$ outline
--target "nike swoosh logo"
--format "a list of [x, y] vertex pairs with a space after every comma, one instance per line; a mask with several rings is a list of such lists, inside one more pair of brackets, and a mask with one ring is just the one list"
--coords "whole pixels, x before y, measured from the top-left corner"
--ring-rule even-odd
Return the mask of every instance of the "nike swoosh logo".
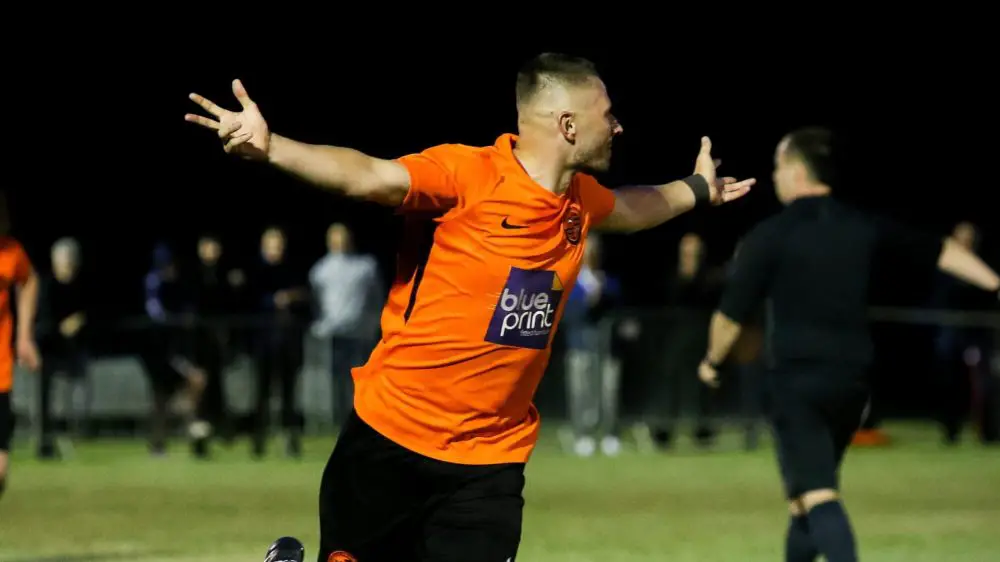
[[508, 217], [505, 217], [502, 222], [501, 226], [506, 229], [523, 229], [528, 227], [525, 225], [513, 225], [508, 222]]

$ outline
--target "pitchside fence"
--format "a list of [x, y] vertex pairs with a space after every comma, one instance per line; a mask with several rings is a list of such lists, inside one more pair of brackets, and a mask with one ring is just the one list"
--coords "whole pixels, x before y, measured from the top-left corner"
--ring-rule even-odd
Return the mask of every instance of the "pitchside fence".
[[[877, 354], [873, 413], [880, 418], [934, 418], [949, 386], [943, 382], [934, 343], [946, 328], [976, 343], [964, 349], [966, 368], [959, 376], [968, 377], [969, 401], [974, 424], [996, 424], [1000, 407], [1000, 317], [997, 313], [872, 308], [873, 331]], [[680, 428], [688, 427], [707, 399], [695, 380], [694, 368], [703, 355], [709, 317], [706, 311], [679, 309], [618, 309], [601, 321], [601, 343], [594, 353], [617, 358], [621, 366], [620, 429], [677, 420]], [[151, 325], [141, 319], [118, 325], [116, 330], [91, 335], [94, 341], [113, 340], [122, 345], [100, 346], [114, 351], [91, 351], [84, 380], [72, 381], [60, 376], [54, 383], [52, 410], [60, 427], [98, 437], [143, 437], [151, 407], [150, 390], [137, 349], [126, 342], [138, 339]], [[762, 331], [752, 326], [737, 345], [719, 391], [709, 394], [707, 410], [716, 426], [757, 423], [766, 404], [760, 402], [761, 377], [757, 366], [761, 353]], [[334, 434], [330, 367], [331, 343], [307, 334], [302, 342], [304, 358], [297, 391], [306, 434]], [[250, 338], [246, 337], [255, 320], [236, 317], [212, 323], [227, 333], [224, 355], [227, 359], [222, 379], [226, 406], [236, 425], [251, 414], [256, 392]], [[564, 341], [557, 337], [550, 368], [539, 390], [536, 402], [548, 423], [565, 418], [567, 400], [564, 373]], [[16, 370], [13, 403], [18, 425], [15, 439], [24, 446], [35, 437], [38, 425], [38, 377]], [[278, 419], [276, 395], [272, 419]]]

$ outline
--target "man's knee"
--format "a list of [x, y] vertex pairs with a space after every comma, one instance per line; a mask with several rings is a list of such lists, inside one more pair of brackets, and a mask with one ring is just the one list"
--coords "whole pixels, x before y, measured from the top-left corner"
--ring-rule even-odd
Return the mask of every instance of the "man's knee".
[[833, 489], [828, 488], [824, 489], [819, 489], [806, 492], [798, 498], [802, 508], [806, 513], [810, 511], [816, 506], [822, 504], [839, 500], [839, 493]]

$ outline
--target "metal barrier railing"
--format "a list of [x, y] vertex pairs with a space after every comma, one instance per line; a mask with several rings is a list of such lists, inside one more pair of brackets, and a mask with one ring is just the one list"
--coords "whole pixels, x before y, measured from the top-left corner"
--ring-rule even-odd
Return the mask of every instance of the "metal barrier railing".
[[[693, 371], [704, 352], [711, 311], [677, 308], [624, 308], [611, 311], [600, 321], [597, 353], [602, 357], [614, 356], [621, 362], [620, 413], [622, 423], [658, 421], [670, 418], [687, 419], [700, 415], [701, 392]], [[934, 416], [931, 386], [935, 331], [945, 326], [985, 331], [993, 334], [993, 347], [986, 346], [979, 368], [995, 379], [1000, 369], [1000, 313], [890, 308], [872, 308], [873, 329], [879, 357], [874, 368], [888, 381], [878, 393], [888, 415]], [[165, 325], [152, 323], [148, 318], [132, 318], [91, 335], [94, 349], [114, 347], [113, 353], [92, 353], [87, 369], [85, 397], [64, 380], [56, 381], [54, 415], [62, 418], [83, 407], [87, 416], [136, 421], [129, 434], [140, 432], [151, 405], [150, 389], [141, 358], [141, 346], [119, 342], [111, 346], [100, 343], [100, 339], [129, 335], [138, 342], [144, 331]], [[256, 395], [251, 334], [268, 324], [266, 319], [256, 315], [235, 315], [222, 318], [177, 317], [165, 322], [184, 338], [196, 329], [211, 329], [228, 333], [227, 348], [219, 351], [227, 358], [222, 375], [226, 408], [235, 415], [249, 415]], [[298, 404], [308, 432], [332, 431], [334, 394], [330, 371], [330, 343], [311, 335], [305, 322], [295, 325], [303, 333], [302, 361], [297, 388]], [[547, 417], [563, 417], [568, 408], [563, 341], [557, 335], [552, 363], [535, 401]], [[20, 419], [19, 438], [29, 437], [37, 426], [38, 384], [36, 376], [17, 371], [12, 405]], [[725, 385], [715, 396], [709, 414], [713, 419], [738, 420], [760, 413], [747, 405], [746, 390], [737, 383]], [[749, 368], [758, 345], [759, 339], [745, 342], [746, 349], [738, 350], [736, 364]], [[895, 406], [911, 401], [919, 406]], [[908, 381], [895, 388], [895, 379]]]

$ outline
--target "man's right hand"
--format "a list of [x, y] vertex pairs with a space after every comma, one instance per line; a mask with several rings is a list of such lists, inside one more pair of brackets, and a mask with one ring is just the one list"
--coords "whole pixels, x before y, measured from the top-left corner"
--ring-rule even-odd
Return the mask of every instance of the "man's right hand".
[[232, 82], [232, 91], [244, 109], [240, 112], [233, 112], [222, 108], [200, 95], [193, 93], [189, 95], [190, 99], [216, 118], [217, 120], [194, 114], [185, 114], [185, 120], [216, 131], [227, 153], [236, 154], [244, 158], [258, 160], [266, 160], [269, 152], [270, 136], [268, 127], [256, 104], [251, 100], [239, 79]]

